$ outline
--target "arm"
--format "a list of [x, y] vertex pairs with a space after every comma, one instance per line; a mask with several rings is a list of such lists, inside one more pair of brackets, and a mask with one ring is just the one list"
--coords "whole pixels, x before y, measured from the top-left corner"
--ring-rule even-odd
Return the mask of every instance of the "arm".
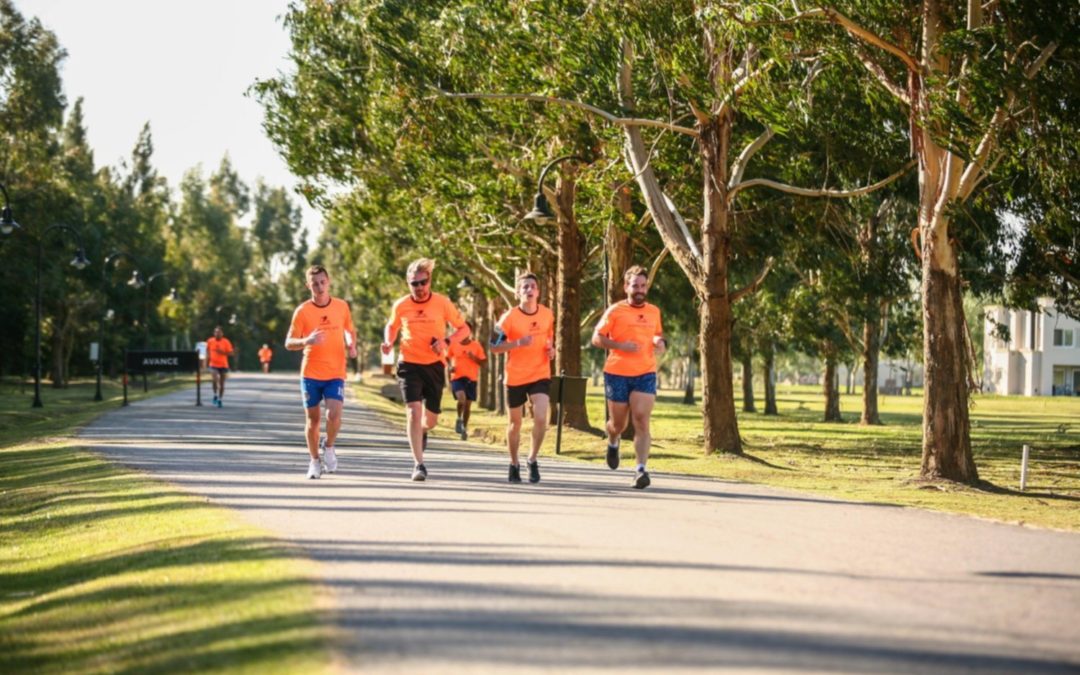
[[491, 354], [499, 354], [506, 353], [514, 349], [532, 344], [532, 336], [526, 335], [516, 340], [507, 340], [505, 334], [500, 330], [496, 333], [497, 341], [493, 341], [490, 348]]
[[384, 330], [384, 340], [381, 346], [382, 354], [388, 354], [392, 351], [394, 343], [396, 342], [398, 334], [398, 327], [392, 322], [387, 324]]

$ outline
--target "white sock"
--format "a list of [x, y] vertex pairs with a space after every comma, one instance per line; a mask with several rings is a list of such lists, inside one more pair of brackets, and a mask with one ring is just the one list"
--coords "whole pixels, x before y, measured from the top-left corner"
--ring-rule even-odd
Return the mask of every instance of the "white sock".
[[637, 472], [641, 472], [645, 471], [645, 465], [641, 463], [637, 463]]

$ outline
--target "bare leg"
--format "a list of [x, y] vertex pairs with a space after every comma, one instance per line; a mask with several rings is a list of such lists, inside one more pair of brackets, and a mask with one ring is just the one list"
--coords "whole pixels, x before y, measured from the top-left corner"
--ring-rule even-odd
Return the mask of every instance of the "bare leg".
[[519, 465], [519, 448], [522, 419], [523, 406], [508, 409], [507, 443], [511, 464], [515, 465]]
[[532, 441], [528, 462], [536, 462], [541, 447], [545, 436], [548, 422], [549, 396], [544, 394], [535, 394], [530, 397], [533, 407], [533, 418]]
[[639, 465], [644, 466], [648, 460], [651, 442], [650, 420], [655, 400], [655, 395], [635, 391], [630, 394], [629, 406], [634, 426], [634, 442], [636, 458]]
[[630, 407], [629, 403], [625, 403], [608, 400], [609, 419], [606, 425], [606, 431], [609, 445], [616, 445], [619, 441], [621, 435], [626, 428], [630, 418], [629, 411]]
[[326, 446], [333, 447], [341, 425], [342, 419], [343, 402], [335, 399], [326, 399]]
[[311, 458], [317, 460], [319, 456], [318, 442], [319, 438], [320, 418], [321, 407], [317, 405], [306, 409], [305, 428], [305, 432], [307, 447]]
[[406, 404], [407, 426], [407, 434], [410, 447], [415, 463], [419, 464], [423, 462], [423, 401], [414, 401]]

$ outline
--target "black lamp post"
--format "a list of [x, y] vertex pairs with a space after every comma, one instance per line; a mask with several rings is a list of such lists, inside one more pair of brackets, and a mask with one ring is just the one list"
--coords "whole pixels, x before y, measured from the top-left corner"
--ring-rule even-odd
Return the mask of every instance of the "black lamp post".
[[43, 230], [38, 241], [38, 250], [36, 270], [36, 296], [35, 311], [36, 315], [35, 348], [36, 359], [34, 397], [32, 407], [37, 408], [43, 407], [40, 392], [40, 383], [42, 371], [41, 356], [41, 311], [43, 303], [41, 277], [43, 258], [44, 241], [49, 232], [56, 229], [65, 230], [72, 234], [78, 242], [78, 248], [75, 256], [69, 264], [81, 270], [89, 264], [79, 232], [73, 227], [63, 224], [54, 224]]
[[14, 232], [15, 230], [20, 229], [20, 225], [14, 220], [9, 201], [9, 197], [5, 186], [0, 182], [0, 192], [2, 192], [4, 197], [4, 206], [2, 212], [0, 212], [0, 234], [8, 235]]
[[[144, 349], [149, 349], [149, 299], [150, 291], [153, 281], [162, 277], [169, 278], [169, 275], [164, 271], [155, 273], [144, 279], [137, 270], [128, 283], [136, 288], [144, 287], [144, 315], [143, 319], [144, 329]], [[170, 301], [174, 301], [178, 299], [178, 294], [174, 286], [170, 291], [169, 297]], [[146, 373], [143, 372], [144, 392], [148, 391], [148, 379]]]
[[[96, 371], [96, 388], [94, 401], [102, 401], [102, 379], [103, 363], [105, 352], [105, 325], [107, 308], [103, 306], [101, 316], [99, 320], [99, 347]], [[108, 305], [108, 296], [107, 287], [109, 266], [120, 258], [132, 259], [129, 254], [122, 252], [114, 252], [104, 259], [102, 270], [102, 297]], [[133, 274], [132, 280], [137, 280], [139, 273], [136, 269]]]

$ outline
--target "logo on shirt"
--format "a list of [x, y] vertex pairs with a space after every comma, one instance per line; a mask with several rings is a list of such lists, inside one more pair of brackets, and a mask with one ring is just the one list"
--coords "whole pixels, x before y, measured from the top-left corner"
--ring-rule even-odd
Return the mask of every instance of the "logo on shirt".
[[420, 309], [418, 310], [417, 311], [417, 317], [424, 317], [425, 315], [425, 311], [424, 309]]
[[326, 325], [330, 323], [329, 318], [328, 320], [328, 315], [323, 315], [321, 318], [320, 323], [324, 325]]
[[644, 323], [646, 322], [645, 315], [643, 314], [638, 314], [638, 322], [640, 323]]
[[538, 328], [538, 322], [536, 321], [532, 321], [531, 324], [531, 329], [535, 329], [534, 330]]

